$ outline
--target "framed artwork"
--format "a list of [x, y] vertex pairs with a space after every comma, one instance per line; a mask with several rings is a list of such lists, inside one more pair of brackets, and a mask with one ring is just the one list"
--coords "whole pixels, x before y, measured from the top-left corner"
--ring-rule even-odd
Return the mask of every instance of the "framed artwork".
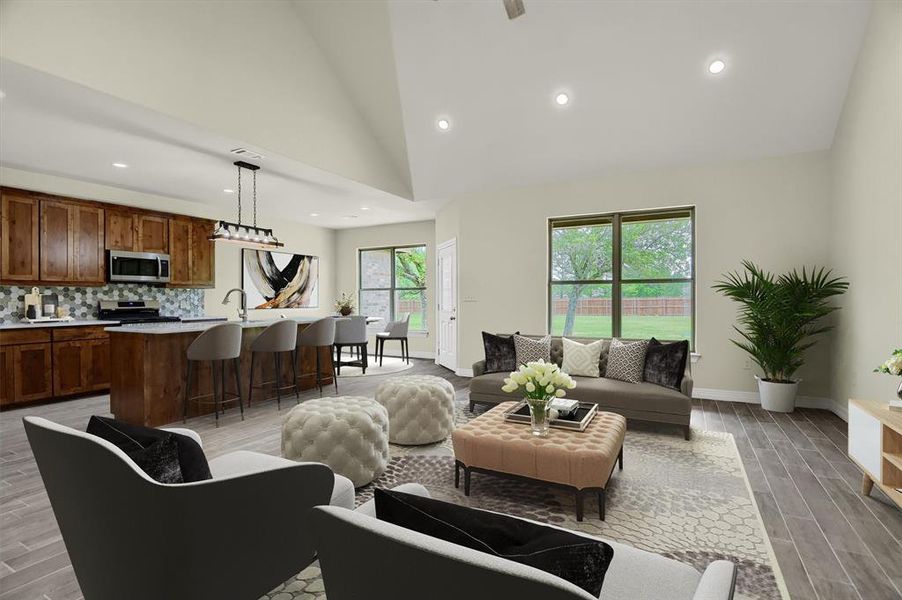
[[246, 292], [248, 309], [257, 309], [315, 308], [319, 306], [318, 273], [319, 257], [292, 253], [244, 248], [242, 252], [242, 289]]

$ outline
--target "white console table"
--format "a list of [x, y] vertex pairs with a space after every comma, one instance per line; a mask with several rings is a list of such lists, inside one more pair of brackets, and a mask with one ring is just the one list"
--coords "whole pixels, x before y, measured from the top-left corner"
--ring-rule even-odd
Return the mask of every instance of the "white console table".
[[902, 487], [902, 412], [889, 410], [887, 403], [871, 400], [851, 399], [848, 408], [849, 419], [848, 426], [848, 452], [850, 457], [864, 472], [861, 494], [869, 495], [875, 483], [902, 509], [902, 493], [897, 490]]

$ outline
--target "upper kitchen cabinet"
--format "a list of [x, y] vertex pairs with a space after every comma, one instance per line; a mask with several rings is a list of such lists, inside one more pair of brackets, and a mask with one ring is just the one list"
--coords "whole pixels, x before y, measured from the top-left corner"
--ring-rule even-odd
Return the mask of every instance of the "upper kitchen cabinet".
[[208, 238], [214, 231], [214, 222], [202, 219], [193, 219], [192, 224], [191, 251], [191, 279], [194, 287], [215, 287], [215, 243]]
[[191, 282], [191, 252], [192, 220], [188, 218], [170, 218], [169, 223], [170, 267], [170, 285], [179, 286], [188, 286]]
[[118, 210], [107, 210], [106, 223], [106, 249], [114, 250], [170, 254], [169, 239], [169, 221], [167, 217], [134, 211]]
[[0, 228], [0, 283], [13, 285], [23, 282], [36, 282], [39, 278], [39, 234], [40, 228], [38, 199], [16, 190], [2, 189], [0, 193], [0, 212], [2, 212], [2, 228]]
[[40, 205], [40, 282], [69, 283], [84, 285], [103, 285], [105, 280], [104, 263], [104, 209], [96, 206], [67, 201], [42, 199]]

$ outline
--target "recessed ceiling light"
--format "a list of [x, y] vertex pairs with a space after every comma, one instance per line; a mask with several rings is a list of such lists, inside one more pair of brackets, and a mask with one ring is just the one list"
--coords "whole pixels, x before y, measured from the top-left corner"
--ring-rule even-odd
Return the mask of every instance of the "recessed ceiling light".
[[363, 207], [361, 207], [360, 210], [365, 211], [370, 210], [370, 208], [365, 206]]
[[557, 105], [564, 106], [569, 103], [570, 99], [569, 95], [565, 93], [561, 92], [555, 96], [555, 101]]
[[0, 91], [0, 100], [4, 99], [6, 96], [5, 92], [1, 90]]
[[319, 215], [319, 213], [310, 213], [310, 216], [313, 217], [318, 217]]
[[355, 219], [359, 217], [356, 215], [343, 215], [342, 218], [345, 219]]
[[119, 162], [115, 162], [111, 164], [113, 165], [112, 166], [116, 168], [123, 169], [128, 168], [128, 165], [124, 163]]
[[445, 131], [449, 130], [451, 125], [449, 120], [444, 118], [442, 118], [437, 120], [437, 126], [440, 130]]
[[235, 190], [226, 188], [227, 189], [223, 189], [223, 192], [229, 194], [231, 194], [235, 192], [233, 191]]
[[725, 70], [726, 65], [724, 61], [717, 58], [708, 65], [708, 69], [709, 73], [714, 74], [719, 74]]

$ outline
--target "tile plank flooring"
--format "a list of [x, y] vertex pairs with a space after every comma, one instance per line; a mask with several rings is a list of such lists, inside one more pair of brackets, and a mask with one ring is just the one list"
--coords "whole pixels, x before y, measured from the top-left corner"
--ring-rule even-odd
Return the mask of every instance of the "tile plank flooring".
[[[703, 400], [693, 401], [692, 428], [728, 432], [733, 435], [792, 599], [902, 599], [902, 512], [877, 490], [868, 498], [859, 495], [861, 473], [846, 456], [846, 423], [829, 412], [802, 408], [789, 415], [767, 413], [756, 405]], [[108, 397], [98, 396], [0, 413], [0, 600], [57, 600], [82, 598], [21, 424], [21, 417], [35, 414], [72, 427], [83, 428], [91, 414], [108, 414]], [[292, 404], [290, 398], [281, 412], [276, 411], [274, 402], [254, 404], [243, 423], [232, 410], [217, 430], [211, 418], [200, 417], [187, 424], [201, 433], [209, 456], [240, 449], [278, 454], [280, 439], [279, 421]], [[426, 361], [416, 361], [413, 369], [405, 373], [432, 373], [448, 378], [454, 385], [460, 399], [466, 398], [468, 381]], [[383, 377], [341, 378], [341, 395], [370, 395]], [[317, 397], [318, 392], [303, 392], [302, 399]], [[676, 429], [660, 428], [678, 436]]]

